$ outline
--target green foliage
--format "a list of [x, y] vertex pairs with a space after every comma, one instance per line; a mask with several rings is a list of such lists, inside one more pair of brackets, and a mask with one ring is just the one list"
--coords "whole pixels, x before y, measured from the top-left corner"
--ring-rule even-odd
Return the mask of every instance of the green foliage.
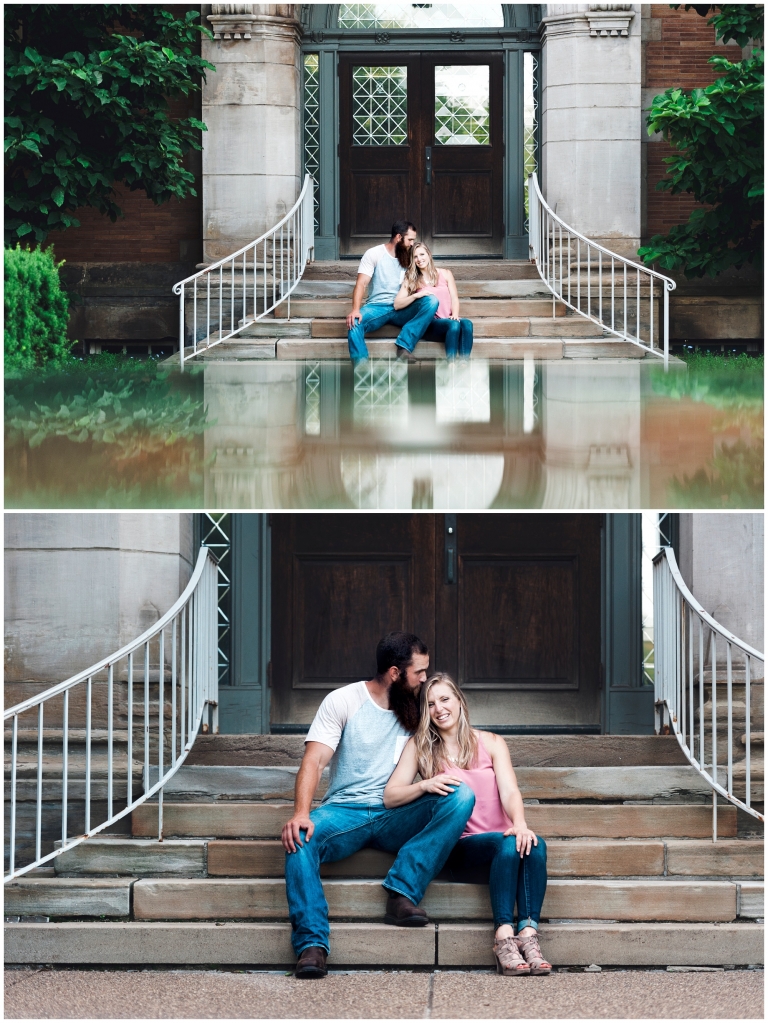
[[9, 444], [22, 442], [35, 449], [51, 437], [63, 437], [80, 444], [87, 441], [115, 446], [114, 457], [118, 459], [132, 459], [144, 454], [157, 452], [202, 433], [208, 425], [202, 401], [174, 386], [176, 380], [154, 364], [136, 364], [124, 368], [118, 377], [110, 366], [93, 367], [87, 363], [75, 363], [69, 372], [52, 374], [46, 378], [32, 382], [23, 376], [12, 381], [6, 386], [5, 403], [6, 438]]
[[686, 371], [664, 372], [662, 368], [655, 369], [652, 379], [653, 390], [676, 400], [686, 398], [707, 404], [720, 410], [739, 411], [762, 411], [764, 396], [764, 358], [745, 355], [723, 356], [717, 353], [685, 353]]
[[4, 255], [4, 363], [6, 371], [16, 369], [26, 369], [67, 358], [73, 343], [66, 337], [69, 301], [66, 292], [61, 289], [58, 267], [54, 259], [52, 247], [45, 250], [27, 250], [18, 245], [14, 248], [6, 248]]
[[678, 9], [682, 6], [687, 11], [693, 9], [702, 17], [707, 17], [711, 11], [715, 13], [707, 22], [715, 28], [716, 37], [726, 43], [734, 41], [742, 48], [747, 46], [751, 40], [763, 39], [763, 20], [762, 5], [751, 4], [729, 5], [687, 5], [671, 4], [672, 9]]
[[[666, 160], [668, 177], [659, 182], [656, 189], [691, 194], [702, 207], [693, 211], [687, 223], [673, 227], [667, 236], [657, 235], [638, 252], [644, 262], [669, 270], [683, 269], [687, 277], [715, 276], [729, 266], [762, 265], [763, 235], [763, 121], [764, 53], [757, 48], [750, 58], [735, 63], [716, 55], [708, 61], [722, 74], [710, 87], [692, 90], [670, 89], [654, 99], [648, 121], [648, 133], [660, 132], [677, 152]], [[728, 5], [714, 9], [720, 12], [710, 19], [719, 37], [745, 45], [749, 38], [763, 39], [762, 8], [756, 5]]]
[[198, 92], [206, 69], [213, 67], [195, 52], [200, 33], [209, 31], [199, 23], [199, 11], [189, 11], [182, 17], [162, 7], [144, 4], [9, 4], [5, 5], [6, 243], [21, 239], [43, 241], [51, 231], [79, 225], [73, 211], [90, 205], [114, 220], [122, 213], [115, 201], [113, 182], [144, 191], [157, 204], [195, 194], [193, 174], [183, 164], [185, 153], [201, 148], [200, 133], [206, 126], [194, 117], [171, 119], [167, 99]]

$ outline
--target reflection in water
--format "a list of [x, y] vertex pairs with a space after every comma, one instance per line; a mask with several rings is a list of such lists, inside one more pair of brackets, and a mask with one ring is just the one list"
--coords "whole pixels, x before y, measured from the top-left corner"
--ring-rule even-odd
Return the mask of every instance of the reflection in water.
[[[349, 363], [269, 361], [207, 364], [182, 382], [171, 376], [157, 392], [157, 408], [142, 398], [153, 424], [151, 451], [141, 439], [141, 409], [132, 407], [133, 424], [121, 410], [121, 450], [105, 436], [82, 438], [63, 424], [66, 415], [90, 416], [96, 424], [107, 400], [93, 392], [102, 410], [84, 405], [67, 414], [48, 398], [49, 433], [34, 432], [38, 406], [36, 383], [8, 382], [6, 425], [6, 506], [72, 507], [331, 508], [527, 508], [622, 509], [645, 507], [762, 507], [762, 390], [717, 387], [717, 380], [691, 385], [685, 369], [673, 369], [666, 377], [659, 367], [643, 362], [560, 361], [491, 363], [475, 358], [466, 363], [415, 363], [381, 360], [355, 370]], [[171, 394], [175, 431], [162, 432], [162, 396]], [[57, 408], [63, 422], [54, 430]]]

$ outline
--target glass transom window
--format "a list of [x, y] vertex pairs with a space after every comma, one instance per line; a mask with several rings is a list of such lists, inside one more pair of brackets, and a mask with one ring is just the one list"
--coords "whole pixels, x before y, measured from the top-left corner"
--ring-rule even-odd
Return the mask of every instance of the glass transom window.
[[389, 146], [406, 144], [408, 136], [407, 113], [407, 68], [403, 66], [355, 66], [353, 70], [352, 106], [353, 110], [353, 144], [361, 146]]
[[426, 4], [391, 3], [387, 4], [349, 4], [339, 5], [338, 27], [356, 29], [471, 28], [503, 27], [504, 21], [502, 5], [482, 3]]
[[435, 142], [439, 145], [489, 145], [489, 134], [490, 70], [489, 65], [451, 65], [435, 67]]

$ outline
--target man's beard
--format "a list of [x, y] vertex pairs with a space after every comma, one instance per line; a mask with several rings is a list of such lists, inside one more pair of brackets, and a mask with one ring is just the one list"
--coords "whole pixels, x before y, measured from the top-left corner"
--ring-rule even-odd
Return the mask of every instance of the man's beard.
[[395, 255], [403, 269], [408, 269], [410, 262], [410, 255], [411, 249], [405, 246], [404, 242], [402, 240], [396, 243], [395, 248]]
[[391, 684], [389, 691], [389, 699], [390, 709], [394, 712], [402, 726], [409, 732], [415, 732], [420, 718], [419, 693], [409, 688], [405, 680], [405, 676], [401, 673], [399, 679]]

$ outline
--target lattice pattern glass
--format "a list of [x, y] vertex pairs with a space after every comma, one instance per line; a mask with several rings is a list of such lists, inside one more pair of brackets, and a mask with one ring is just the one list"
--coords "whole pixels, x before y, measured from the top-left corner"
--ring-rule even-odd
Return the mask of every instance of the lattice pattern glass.
[[388, 3], [384, 4], [349, 4], [339, 5], [338, 27], [357, 29], [464, 28], [504, 27], [503, 5], [485, 3], [425, 4]]
[[530, 174], [538, 172], [537, 153], [538, 121], [538, 80], [539, 62], [536, 55], [530, 52], [524, 52], [524, 168], [525, 222], [524, 231], [528, 231], [529, 202], [528, 191], [528, 178]]
[[201, 536], [201, 545], [208, 547], [213, 551], [218, 560], [218, 663], [219, 685], [230, 684], [231, 612], [231, 516], [227, 513], [204, 513], [200, 516]]
[[490, 69], [489, 65], [450, 65], [435, 67], [435, 144], [440, 145], [489, 145]]
[[304, 57], [304, 156], [305, 172], [313, 176], [314, 184], [315, 233], [319, 231], [318, 215], [319, 195], [319, 123], [319, 54], [307, 53]]
[[461, 361], [446, 361], [437, 362], [435, 369], [436, 403], [436, 423], [490, 422], [491, 415], [490, 402], [490, 382], [489, 363], [483, 360]]
[[407, 68], [403, 66], [358, 66], [353, 68], [353, 144], [361, 146], [393, 146], [406, 144], [408, 132], [407, 115]]
[[306, 363], [305, 372], [305, 434], [309, 436], [320, 436], [320, 362]]
[[392, 425], [407, 422], [409, 405], [407, 364], [388, 360], [369, 361], [366, 366], [355, 367], [353, 417], [354, 425], [367, 426]]

